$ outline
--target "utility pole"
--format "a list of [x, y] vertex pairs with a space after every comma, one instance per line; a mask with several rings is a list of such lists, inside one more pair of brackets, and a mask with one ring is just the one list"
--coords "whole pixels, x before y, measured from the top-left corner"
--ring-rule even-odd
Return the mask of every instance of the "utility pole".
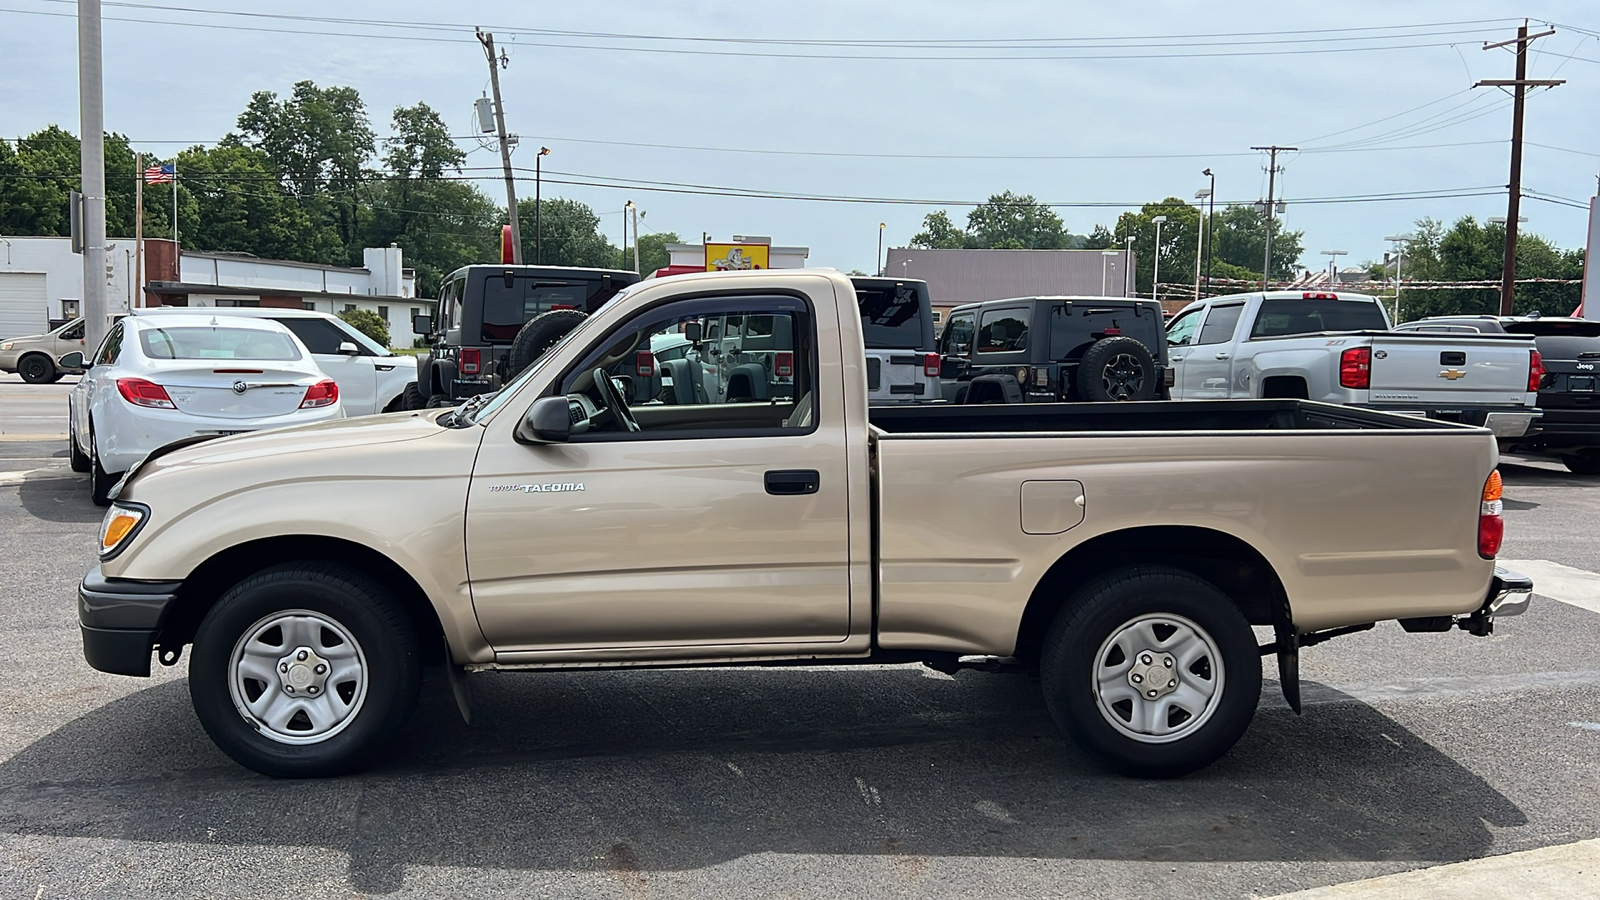
[[102, 48], [101, 0], [80, 0], [78, 7], [78, 25], [80, 100], [80, 149], [84, 288], [83, 293], [83, 312], [86, 328], [86, 348], [98, 348], [109, 328], [106, 277], [106, 239]]
[[1530, 36], [1526, 20], [1518, 29], [1517, 37], [1511, 40], [1484, 44], [1484, 51], [1516, 44], [1516, 77], [1512, 79], [1482, 80], [1473, 86], [1510, 88], [1514, 99], [1509, 178], [1500, 308], [1500, 315], [1512, 316], [1516, 265], [1516, 252], [1521, 188], [1521, 174], [1524, 120], [1525, 88], [1532, 86], [1554, 87], [1566, 82], [1558, 79], [1527, 79], [1527, 50], [1532, 41], [1555, 33], [1554, 28]]
[[1276, 157], [1279, 152], [1297, 151], [1298, 147], [1269, 146], [1251, 147], [1252, 150], [1269, 152], [1269, 181], [1266, 208], [1265, 252], [1262, 282], [1262, 290], [1266, 292], [1270, 280], [1271, 252], [1274, 218], [1275, 175], [1280, 171], [1276, 164]]
[[522, 265], [523, 259], [519, 220], [510, 155], [510, 145], [506, 127], [498, 71], [509, 63], [504, 53], [497, 60], [492, 34], [475, 28], [479, 40], [483, 46], [489, 65], [494, 106], [495, 122], [506, 187], [509, 222], [512, 234], [513, 250], [513, 264]]
[[135, 271], [134, 282], [137, 292], [136, 301], [130, 303], [130, 307], [142, 307], [144, 303], [143, 262], [143, 189], [145, 177], [141, 153], [136, 153], [134, 170], [136, 183], [135, 212]]

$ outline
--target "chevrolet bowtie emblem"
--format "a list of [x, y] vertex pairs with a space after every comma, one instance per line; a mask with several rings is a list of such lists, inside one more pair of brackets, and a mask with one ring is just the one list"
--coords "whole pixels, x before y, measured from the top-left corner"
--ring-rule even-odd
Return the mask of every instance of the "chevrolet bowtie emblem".
[[1439, 373], [1438, 377], [1447, 379], [1452, 381], [1460, 379], [1466, 376], [1466, 371], [1455, 369], [1445, 369]]

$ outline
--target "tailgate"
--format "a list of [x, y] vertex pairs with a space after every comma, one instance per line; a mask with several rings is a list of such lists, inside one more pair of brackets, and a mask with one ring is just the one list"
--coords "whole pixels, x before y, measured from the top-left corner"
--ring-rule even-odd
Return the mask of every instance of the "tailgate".
[[1516, 336], [1476, 337], [1450, 334], [1373, 336], [1370, 399], [1374, 403], [1397, 402], [1491, 405], [1532, 405], [1535, 397], [1527, 391], [1533, 341]]

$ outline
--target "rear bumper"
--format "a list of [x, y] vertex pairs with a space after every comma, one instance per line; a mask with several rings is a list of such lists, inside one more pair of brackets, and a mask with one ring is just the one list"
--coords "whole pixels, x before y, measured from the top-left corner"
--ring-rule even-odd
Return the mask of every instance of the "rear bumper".
[[1533, 581], [1529, 577], [1496, 565], [1495, 574], [1488, 597], [1481, 611], [1487, 618], [1500, 618], [1519, 615], [1525, 612], [1530, 602], [1533, 589]]
[[1600, 408], [1586, 408], [1554, 407], [1544, 409], [1536, 428], [1525, 435], [1526, 441], [1519, 442], [1525, 446], [1558, 449], [1571, 449], [1600, 447]]
[[1399, 404], [1361, 404], [1366, 408], [1488, 428], [1498, 438], [1519, 438], [1537, 430], [1536, 426], [1543, 415], [1543, 410], [1524, 407], [1506, 407], [1502, 408], [1458, 406], [1409, 405]]
[[107, 673], [147, 677], [150, 673], [150, 655], [165, 616], [176, 598], [181, 581], [142, 581], [105, 577], [97, 565], [84, 578], [78, 590], [78, 607], [85, 659], [93, 668]]

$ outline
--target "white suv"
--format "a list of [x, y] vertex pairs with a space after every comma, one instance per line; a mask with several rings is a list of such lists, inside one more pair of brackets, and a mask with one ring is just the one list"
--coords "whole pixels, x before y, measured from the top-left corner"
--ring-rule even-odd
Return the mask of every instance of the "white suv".
[[317, 311], [274, 308], [157, 307], [133, 311], [135, 315], [206, 315], [271, 319], [287, 327], [308, 348], [316, 364], [339, 385], [341, 403], [347, 416], [358, 416], [406, 409], [404, 393], [416, 380], [417, 362], [415, 357], [393, 353], [338, 317]]

